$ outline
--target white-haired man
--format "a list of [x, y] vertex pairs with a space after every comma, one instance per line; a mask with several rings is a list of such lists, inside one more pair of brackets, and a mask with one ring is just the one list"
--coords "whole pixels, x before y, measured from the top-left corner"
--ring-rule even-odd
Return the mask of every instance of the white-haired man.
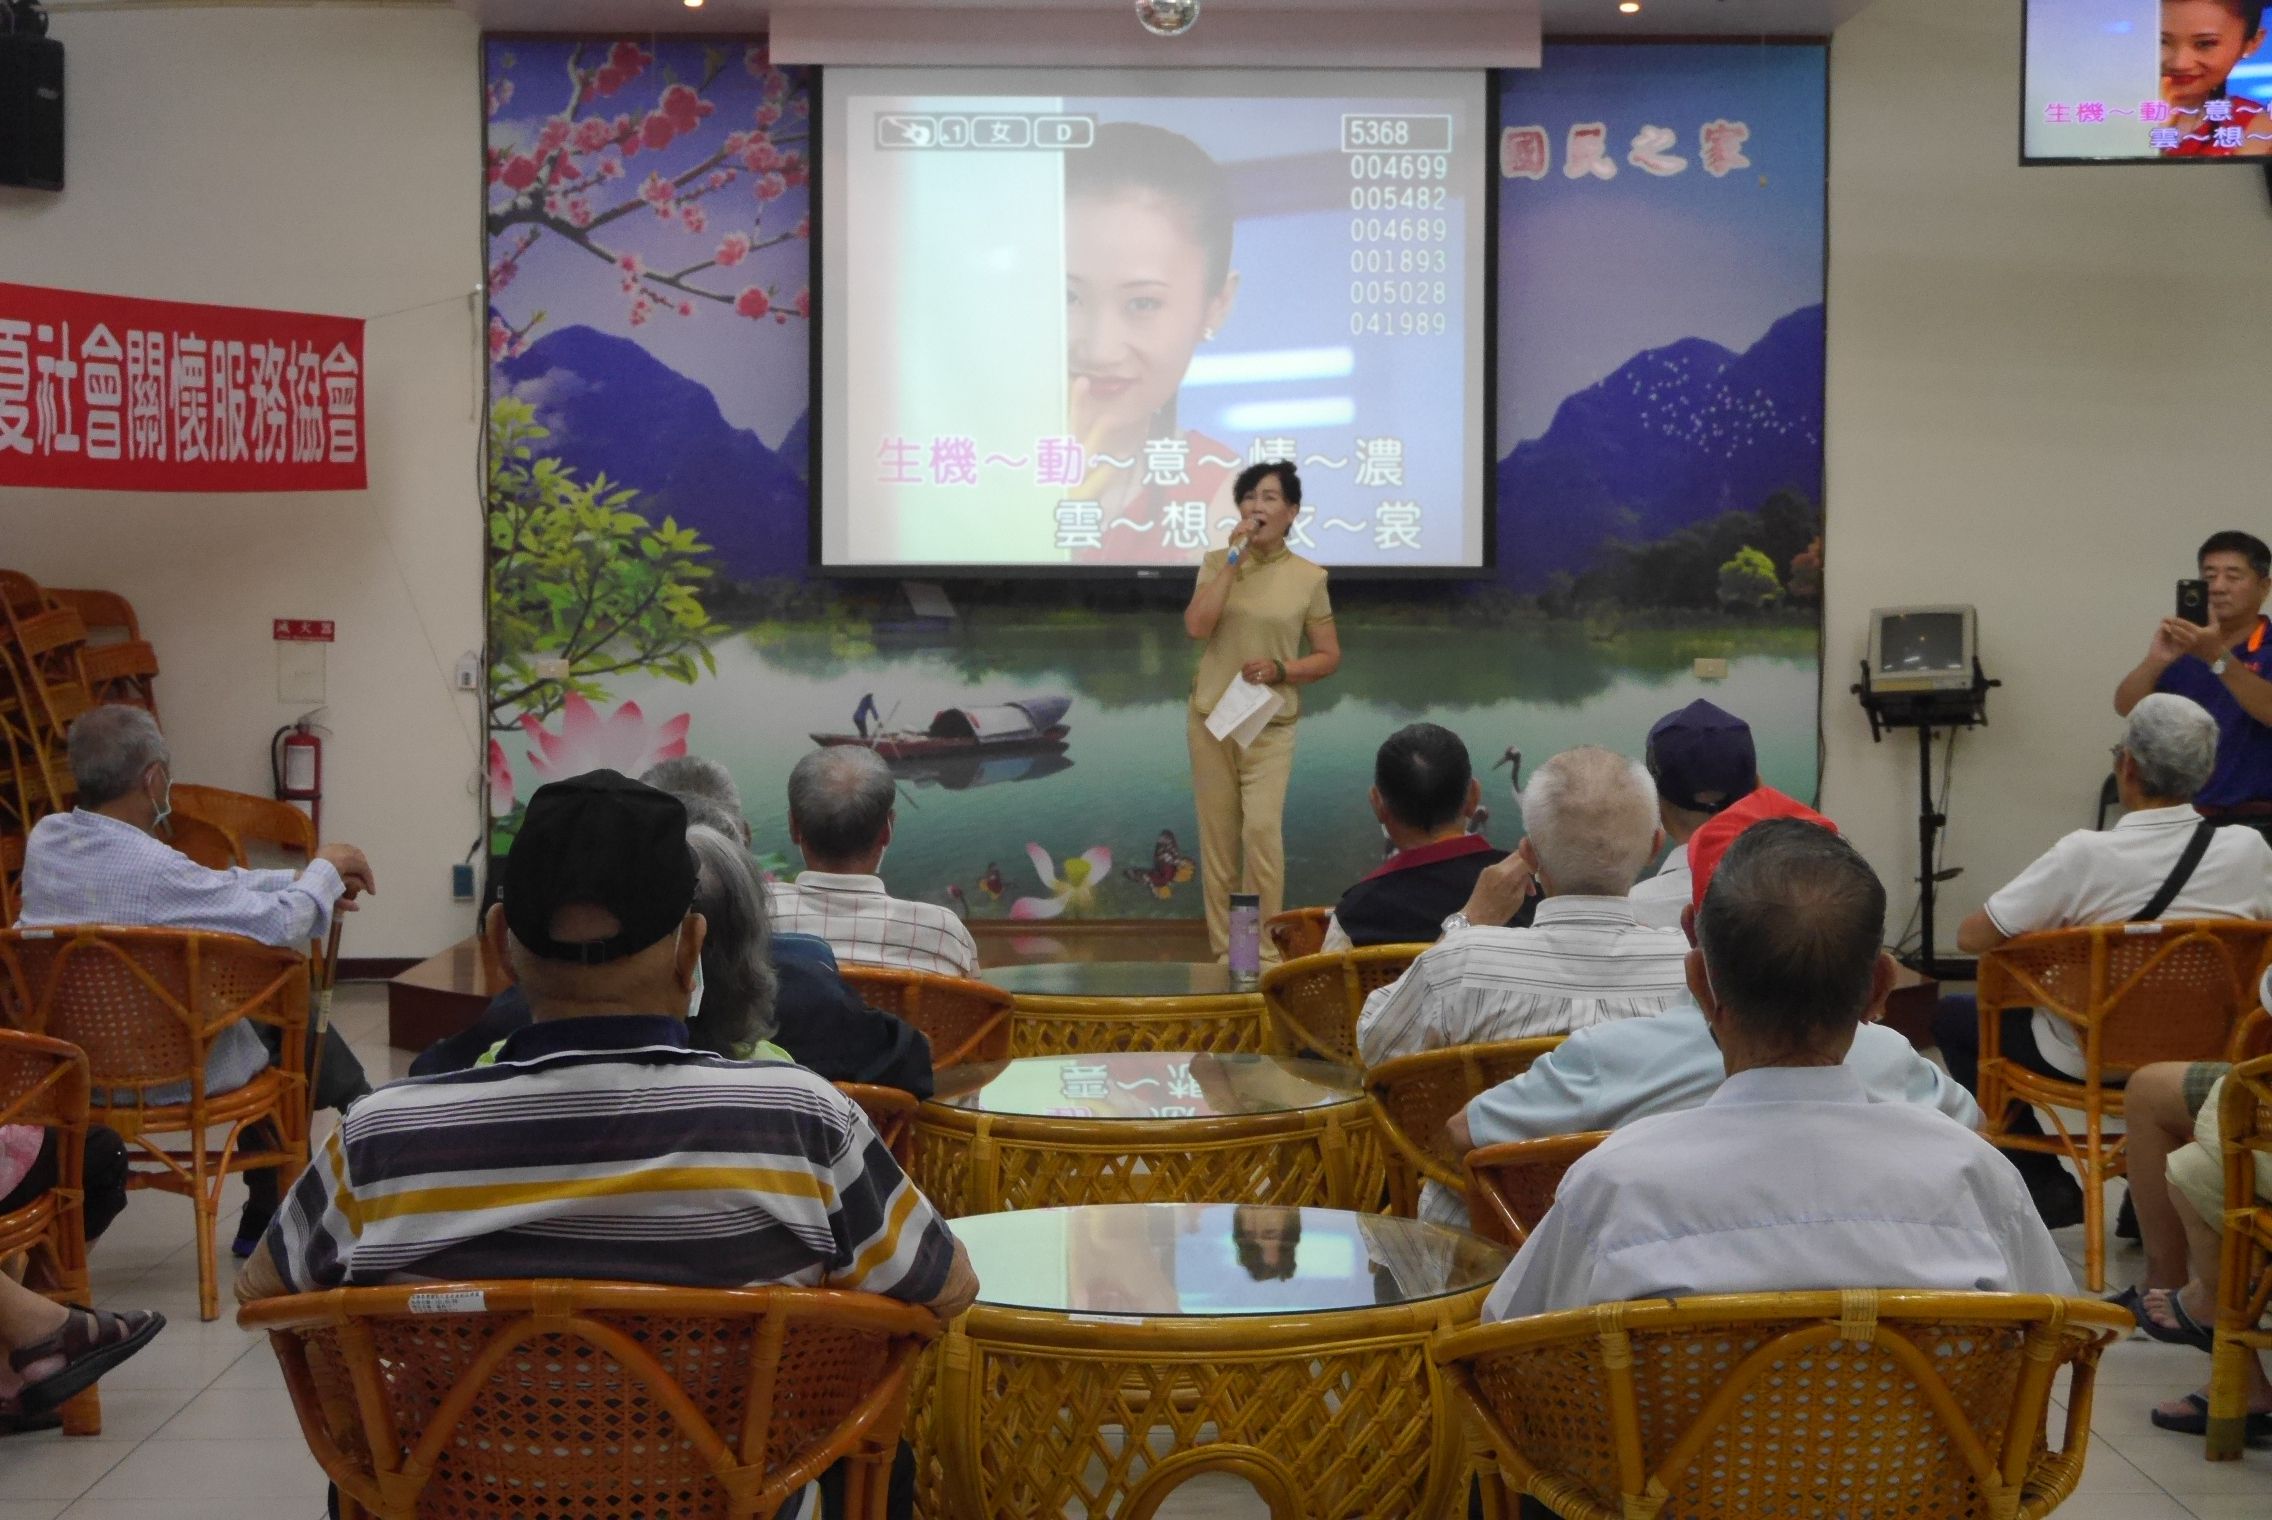
[[[1514, 855], [1484, 872], [1466, 908], [1445, 921], [1443, 939], [1419, 958], [1404, 977], [1369, 996], [1358, 1022], [1357, 1045], [1364, 1063], [1451, 1045], [1562, 1033], [1613, 1019], [1658, 1014], [1685, 1000], [1687, 941], [1679, 929], [1647, 926], [1627, 895], [1661, 842], [1656, 789], [1643, 765], [1604, 749], [1583, 746], [1555, 756], [1540, 768], [1523, 791], [1525, 838]], [[1529, 928], [1482, 927], [1506, 922], [1534, 886], [1544, 897]]]
[[870, 749], [837, 745], [810, 752], [793, 768], [788, 786], [791, 835], [807, 866], [793, 883], [768, 883], [767, 909], [776, 932], [814, 936], [827, 941], [840, 960], [964, 978], [976, 974], [978, 949], [960, 918], [945, 906], [892, 897], [878, 873], [894, 832], [897, 784], [887, 764]]
[[[2115, 779], [2126, 813], [2111, 830], [2071, 832], [1968, 916], [1958, 928], [1958, 948], [1977, 955], [2025, 933], [2090, 924], [2157, 919], [2272, 919], [2272, 845], [2249, 827], [2218, 827], [2192, 805], [2217, 765], [2218, 728], [2209, 711], [2186, 697], [2154, 692], [2135, 703], [2114, 756]], [[2077, 1080], [2084, 1074], [2084, 1057], [2074, 1026], [2041, 1010], [2010, 1009], [2004, 1012], [1999, 1040], [2004, 1057], [2036, 1071]], [[2012, 1152], [2046, 1223], [2055, 1229], [2083, 1218], [2080, 1189], [2057, 1158], [2045, 1153]], [[1934, 1030], [1949, 1071], [1968, 1091], [1977, 1092], [1979, 1017], [1974, 998], [1953, 996], [1942, 1000]], [[2017, 1134], [2041, 1133], [2032, 1110], [2018, 1105], [2009, 1127]]]
[[[304, 870], [211, 870], [192, 861], [156, 837], [171, 811], [170, 753], [152, 715], [138, 706], [106, 705], [89, 710], [73, 723], [67, 741], [78, 806], [40, 819], [28, 837], [19, 922], [25, 927], [86, 924], [184, 929], [234, 934], [283, 948], [302, 949], [325, 932], [335, 903], [375, 889], [370, 865], [360, 848], [340, 843], [324, 845]], [[274, 1059], [256, 1025], [240, 1022], [214, 1038], [205, 1075], [209, 1094], [244, 1086]], [[314, 1105], [343, 1111], [371, 1090], [362, 1068], [336, 1029], [326, 1029]], [[246, 1174], [249, 1195], [237, 1241], [239, 1256], [248, 1253], [276, 1208], [277, 1173], [264, 1168]], [[161, 1104], [187, 1101], [187, 1084], [146, 1089], [143, 1102]]]

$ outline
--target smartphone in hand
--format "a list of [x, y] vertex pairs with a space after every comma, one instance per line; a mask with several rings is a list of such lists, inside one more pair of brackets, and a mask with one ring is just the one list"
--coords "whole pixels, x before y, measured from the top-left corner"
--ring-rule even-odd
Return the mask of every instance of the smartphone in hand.
[[2180, 618], [2200, 626], [2209, 626], [2212, 621], [2209, 609], [2207, 582], [2202, 579], [2182, 579], [2177, 582], [2176, 615]]

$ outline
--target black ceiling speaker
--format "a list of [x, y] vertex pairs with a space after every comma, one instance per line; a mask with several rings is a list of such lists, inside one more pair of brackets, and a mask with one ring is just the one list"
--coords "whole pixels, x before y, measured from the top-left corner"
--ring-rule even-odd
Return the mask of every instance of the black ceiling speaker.
[[46, 37], [46, 12], [28, 0], [0, 0], [0, 185], [62, 190], [64, 182], [64, 50], [61, 42]]

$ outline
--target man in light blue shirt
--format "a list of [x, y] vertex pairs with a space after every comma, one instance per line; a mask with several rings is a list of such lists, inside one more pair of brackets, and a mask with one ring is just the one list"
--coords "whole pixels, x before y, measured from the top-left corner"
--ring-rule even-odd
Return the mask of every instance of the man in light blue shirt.
[[[71, 725], [67, 750], [77, 792], [77, 808], [41, 818], [27, 840], [19, 923], [23, 927], [93, 924], [219, 932], [301, 951], [327, 931], [334, 903], [375, 888], [364, 852], [346, 843], [322, 846], [304, 870], [213, 870], [193, 862], [156, 836], [170, 813], [170, 754], [153, 717], [143, 708], [108, 704], [92, 709]], [[206, 1084], [209, 1095], [244, 1086], [274, 1059], [258, 1025], [239, 1021], [216, 1037], [208, 1053]], [[316, 1107], [344, 1108], [371, 1090], [361, 1067], [336, 1030], [326, 1029]], [[248, 1252], [273, 1213], [277, 1180], [270, 1169], [245, 1174], [252, 1196], [238, 1243]], [[188, 1101], [187, 1083], [145, 1089], [143, 1102], [161, 1106]]]
[[1697, 918], [1687, 977], [1697, 1005], [1724, 1056], [1727, 1079], [1701, 1107], [1638, 1119], [1615, 1133], [1565, 1177], [1554, 1205], [1490, 1295], [1483, 1314], [1489, 1321], [1625, 1299], [1859, 1287], [2071, 1294], [2072, 1278], [2016, 1171], [1996, 1149], [1944, 1114], [1914, 1103], [1873, 1101], [1847, 1058], [1866, 1010], [1884, 998], [1895, 968], [1882, 949], [1885, 890], [1864, 860], [1833, 832], [1784, 817], [1745, 828], [1718, 863]]

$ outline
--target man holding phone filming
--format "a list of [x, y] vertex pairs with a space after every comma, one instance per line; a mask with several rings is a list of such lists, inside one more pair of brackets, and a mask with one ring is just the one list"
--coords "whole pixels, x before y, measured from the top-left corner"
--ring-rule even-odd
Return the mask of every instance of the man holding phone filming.
[[2261, 612], [2272, 586], [2272, 548], [2250, 533], [2229, 529], [2210, 536], [2197, 552], [2200, 580], [2178, 582], [2178, 613], [2159, 623], [2145, 659], [2121, 681], [2114, 696], [2115, 711], [2126, 718], [2141, 699], [2156, 690], [2195, 700], [2215, 718], [2219, 735], [2215, 770], [2193, 801], [2202, 815], [2224, 822], [2247, 823], [2272, 836], [2272, 660], [2271, 623]]

